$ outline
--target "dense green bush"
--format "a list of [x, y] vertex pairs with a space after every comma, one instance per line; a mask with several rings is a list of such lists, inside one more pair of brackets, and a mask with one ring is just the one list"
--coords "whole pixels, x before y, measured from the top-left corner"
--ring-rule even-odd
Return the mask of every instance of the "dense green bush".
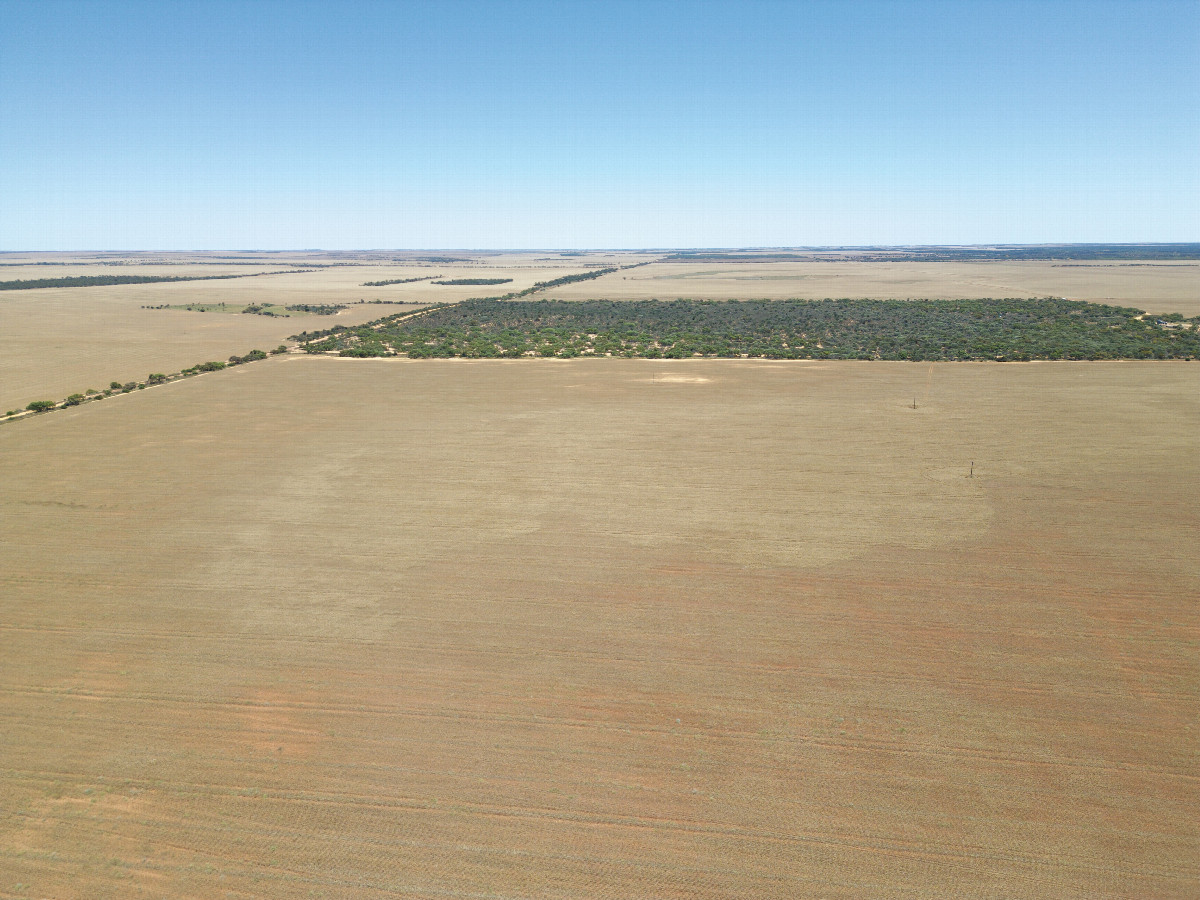
[[1200, 358], [1200, 331], [1186, 323], [1162, 323], [1136, 309], [1049, 298], [1045, 299], [752, 301], [555, 301], [515, 302], [481, 299], [436, 307], [414, 317], [398, 313], [364, 325], [297, 336], [309, 352], [338, 352], [356, 356], [360, 347], [395, 351], [412, 357], [569, 356], [580, 354], [678, 358], [697, 357], [749, 357], [779, 359], [995, 360]]
[[344, 304], [295, 304], [286, 306], [285, 309], [289, 311], [320, 315], [332, 315], [349, 307]]

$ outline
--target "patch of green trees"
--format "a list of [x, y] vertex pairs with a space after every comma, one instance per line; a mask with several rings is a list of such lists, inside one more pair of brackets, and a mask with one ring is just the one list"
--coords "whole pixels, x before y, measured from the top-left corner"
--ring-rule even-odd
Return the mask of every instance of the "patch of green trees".
[[296, 312], [320, 315], [332, 315], [349, 307], [344, 304], [295, 304], [286, 306], [285, 309], [290, 312]]
[[594, 355], [657, 358], [725, 357], [939, 361], [972, 360], [1021, 361], [1039, 359], [1200, 359], [1200, 318], [1170, 322], [1130, 308], [1055, 299], [986, 299], [966, 300], [615, 301], [599, 300], [576, 302], [545, 300], [517, 303], [485, 298], [436, 307], [416, 316], [397, 314], [362, 325], [297, 336], [307, 352], [335, 352], [350, 356], [468, 357], [472, 358]]

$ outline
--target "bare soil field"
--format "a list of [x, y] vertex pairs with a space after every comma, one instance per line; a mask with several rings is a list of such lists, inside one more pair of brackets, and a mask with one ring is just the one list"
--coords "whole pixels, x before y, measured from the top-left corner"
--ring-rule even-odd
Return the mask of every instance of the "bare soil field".
[[654, 264], [555, 289], [546, 296], [565, 299], [730, 299], [782, 299], [865, 298], [890, 299], [1008, 297], [1057, 297], [1135, 307], [1157, 313], [1179, 312], [1187, 316], [1200, 314], [1200, 261], [1162, 262], [1121, 261], [1100, 263], [1055, 261], [1015, 262], [871, 262], [843, 261], [739, 263], [668, 262]]
[[916, 364], [626, 360], [475, 362], [282, 357], [0, 427], [0, 895], [22, 897], [675, 897], [1172, 897], [1200, 895], [1200, 621], [1199, 617], [1200, 367], [1185, 363]]

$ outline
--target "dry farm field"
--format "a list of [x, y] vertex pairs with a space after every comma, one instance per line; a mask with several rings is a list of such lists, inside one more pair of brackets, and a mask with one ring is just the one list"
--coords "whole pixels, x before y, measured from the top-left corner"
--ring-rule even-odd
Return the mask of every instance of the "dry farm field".
[[[322, 265], [307, 272], [212, 280], [0, 291], [0, 414], [39, 399], [59, 399], [71, 393], [107, 387], [111, 381], [144, 380], [150, 372], [170, 372], [210, 359], [219, 360], [257, 348], [267, 351], [297, 331], [364, 322], [403, 308], [367, 303], [359, 307], [358, 300], [427, 304], [528, 287], [535, 282], [585, 270], [576, 257], [517, 254], [468, 256], [456, 253], [409, 259], [400, 254], [386, 254], [400, 261], [369, 255], [313, 254], [231, 260], [198, 254], [106, 257], [101, 261], [79, 254], [1, 254], [0, 281], [93, 275], [176, 276], [220, 275], [286, 271], [307, 265]], [[251, 303], [300, 304], [347, 304], [351, 307], [333, 317], [278, 318], [145, 307], [225, 303], [236, 308]], [[364, 282], [432, 276], [451, 279], [503, 277], [514, 281], [499, 287], [432, 285], [428, 281], [364, 288]], [[587, 262], [611, 264], [624, 258], [598, 254]]]
[[1200, 313], [1200, 261], [982, 261], [932, 262], [839, 260], [792, 262], [663, 262], [556, 289], [547, 296], [565, 299], [730, 299], [822, 299], [826, 298], [935, 299], [1063, 297], [1121, 306], [1130, 306], [1156, 313], [1178, 312], [1190, 317]]
[[981, 364], [621, 360], [449, 361], [359, 360], [289, 355], [0, 427], [0, 897], [532, 898], [1194, 897], [1200, 894], [1200, 532], [1200, 365], [1170, 362]]
[[[349, 253], [99, 254], [0, 253], [0, 281], [94, 275], [189, 276], [291, 272], [231, 279], [0, 291], [0, 412], [118, 382], [145, 379], [150, 372], [172, 372], [203, 361], [275, 346], [298, 331], [359, 324], [400, 309], [370, 302], [429, 304], [520, 291], [538, 282], [602, 268], [651, 263], [534, 295], [568, 299], [781, 298], [868, 297], [886, 299], [1062, 296], [1167, 313], [1200, 314], [1200, 263], [1194, 260], [1077, 262], [1066, 261], [866, 262], [851, 260], [795, 262], [652, 262], [662, 254], [642, 252], [573, 252], [378, 251]], [[334, 317], [275, 318], [145, 307], [223, 303], [237, 309], [249, 303], [350, 305]], [[431, 284], [434, 275], [440, 280], [511, 277], [511, 283], [494, 286]], [[428, 279], [370, 288], [364, 283], [412, 278]]]

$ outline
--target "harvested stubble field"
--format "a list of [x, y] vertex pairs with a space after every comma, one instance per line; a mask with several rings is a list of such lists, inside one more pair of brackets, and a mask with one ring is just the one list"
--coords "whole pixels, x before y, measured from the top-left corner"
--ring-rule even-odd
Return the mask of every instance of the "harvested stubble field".
[[[427, 281], [372, 289], [361, 285], [367, 281], [435, 274], [457, 277], [510, 276], [516, 289], [582, 269], [577, 261], [568, 258], [556, 266], [515, 255], [500, 256], [469, 267], [457, 263], [383, 264], [370, 259], [296, 274], [266, 275], [224, 280], [0, 291], [0, 414], [35, 400], [55, 398], [110, 384], [145, 378], [149, 372], [172, 371], [209, 359], [221, 359], [256, 348], [271, 349], [298, 329], [298, 323], [315, 330], [334, 323], [354, 325], [379, 317], [381, 306], [357, 301], [383, 300], [398, 304], [466, 299], [488, 289], [472, 286], [430, 286]], [[183, 256], [169, 264], [85, 265], [67, 255], [45, 257], [56, 265], [35, 265], [36, 256], [7, 254], [26, 264], [0, 267], [0, 278], [11, 280], [83, 275], [204, 276], [276, 271], [315, 260], [338, 260], [334, 255], [286, 258], [260, 266], [195, 262], [204, 255]], [[199, 305], [218, 305], [224, 301], [232, 309], [251, 304], [351, 304], [338, 315], [289, 319], [143, 307]], [[404, 306], [382, 307], [397, 312]]]
[[1199, 597], [1200, 367], [1186, 363], [948, 364], [726, 361], [411, 361], [286, 357], [0, 427], [0, 619], [5, 651], [0, 657], [0, 893], [60, 897], [1192, 897], [1200, 893]]
[[1134, 306], [1158, 314], [1176, 312], [1189, 316], [1200, 314], [1200, 260], [1182, 260], [1161, 262], [1127, 261], [1095, 262], [1047, 261], [879, 262], [833, 261], [743, 263], [737, 262], [663, 262], [609, 275], [595, 281], [557, 288], [547, 296], [563, 299], [744, 299], [748, 298], [781, 299], [868, 298], [885, 299], [967, 299], [983, 297], [1059, 297], [1116, 305]]

